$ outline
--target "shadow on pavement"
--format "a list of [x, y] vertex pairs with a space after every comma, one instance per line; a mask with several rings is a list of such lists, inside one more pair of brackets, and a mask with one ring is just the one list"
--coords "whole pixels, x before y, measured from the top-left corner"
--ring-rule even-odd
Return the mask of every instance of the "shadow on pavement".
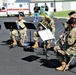
[[33, 55], [32, 55], [22, 58], [22, 60], [30, 62], [34, 61], [40, 58], [40, 57]]
[[59, 66], [60, 66], [60, 62], [56, 59], [47, 60], [45, 59], [40, 59], [41, 64], [42, 62], [41, 66], [47, 67], [50, 68], [55, 68]]

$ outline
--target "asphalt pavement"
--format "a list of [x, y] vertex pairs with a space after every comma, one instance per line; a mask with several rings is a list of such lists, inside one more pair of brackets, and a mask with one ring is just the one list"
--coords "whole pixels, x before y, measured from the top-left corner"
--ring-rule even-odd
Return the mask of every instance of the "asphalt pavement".
[[[61, 71], [56, 71], [55, 68], [60, 65], [60, 63], [57, 58], [53, 50], [54, 43], [52, 43], [52, 47], [47, 51], [48, 56], [46, 61], [46, 56], [47, 55], [43, 54], [44, 48], [42, 47], [40, 47], [36, 49], [30, 50], [32, 49], [26, 49], [25, 45], [24, 47], [15, 46], [17, 47], [15, 47], [10, 49], [10, 35], [9, 30], [5, 28], [4, 22], [13, 22], [18, 18], [16, 17], [8, 17], [6, 18], [0, 18], [0, 23], [1, 27], [0, 34], [0, 75], [76, 75], [76, 67], [74, 66], [70, 67], [70, 69], [64, 72], [63, 71], [59, 72]], [[56, 29], [56, 34], [55, 32], [56, 36], [55, 34], [56, 40], [57, 40], [60, 34], [64, 31], [64, 27], [62, 26], [62, 22], [66, 22], [66, 19], [59, 19], [55, 18], [54, 21], [55, 21]], [[24, 17], [24, 19], [28, 22], [33, 22], [33, 17]], [[30, 42], [30, 30], [28, 29], [27, 31], [28, 42]], [[33, 32], [37, 30], [31, 30], [31, 42], [34, 42], [33, 37]], [[39, 38], [39, 42], [43, 42], [41, 38]], [[40, 16], [39, 21], [43, 20], [42, 19]], [[39, 24], [37, 23], [33, 24], [36, 26]], [[25, 44], [26, 42], [27, 40], [25, 40]]]

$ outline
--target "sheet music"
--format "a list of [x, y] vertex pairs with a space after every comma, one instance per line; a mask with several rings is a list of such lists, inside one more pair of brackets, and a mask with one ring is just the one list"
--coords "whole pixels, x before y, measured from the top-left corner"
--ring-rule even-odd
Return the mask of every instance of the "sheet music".
[[50, 40], [55, 38], [50, 30], [51, 29], [45, 29], [47, 30], [42, 30], [38, 32], [43, 41]]

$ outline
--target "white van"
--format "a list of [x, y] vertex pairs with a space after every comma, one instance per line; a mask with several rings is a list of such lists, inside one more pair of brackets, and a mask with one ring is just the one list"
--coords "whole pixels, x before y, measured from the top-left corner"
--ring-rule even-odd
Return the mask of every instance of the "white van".
[[7, 11], [5, 7], [0, 7], [0, 16], [7, 16]]
[[22, 13], [24, 15], [25, 14], [29, 14], [29, 3], [27, 2], [23, 3], [20, 2], [16, 3], [6, 3], [6, 8], [4, 7], [3, 6], [0, 11], [1, 15], [2, 13], [8, 16], [19, 15], [17, 14]]
[[7, 3], [7, 15], [9, 16], [14, 15], [18, 15], [20, 12], [24, 14], [29, 14], [29, 3], [27, 2], [25, 3]]

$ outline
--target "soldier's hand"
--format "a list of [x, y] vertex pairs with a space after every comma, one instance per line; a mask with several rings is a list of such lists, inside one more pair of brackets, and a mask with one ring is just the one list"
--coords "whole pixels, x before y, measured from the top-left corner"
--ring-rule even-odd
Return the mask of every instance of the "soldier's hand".
[[58, 50], [59, 53], [63, 55], [65, 55], [65, 52], [62, 50]]
[[39, 30], [42, 30], [44, 28], [41, 26], [39, 26]]
[[67, 28], [67, 24], [63, 22], [62, 23], [63, 27], [66, 28]]
[[62, 33], [59, 37], [60, 38], [62, 38], [65, 34], [66, 33]]
[[17, 19], [15, 22], [18, 23]]

